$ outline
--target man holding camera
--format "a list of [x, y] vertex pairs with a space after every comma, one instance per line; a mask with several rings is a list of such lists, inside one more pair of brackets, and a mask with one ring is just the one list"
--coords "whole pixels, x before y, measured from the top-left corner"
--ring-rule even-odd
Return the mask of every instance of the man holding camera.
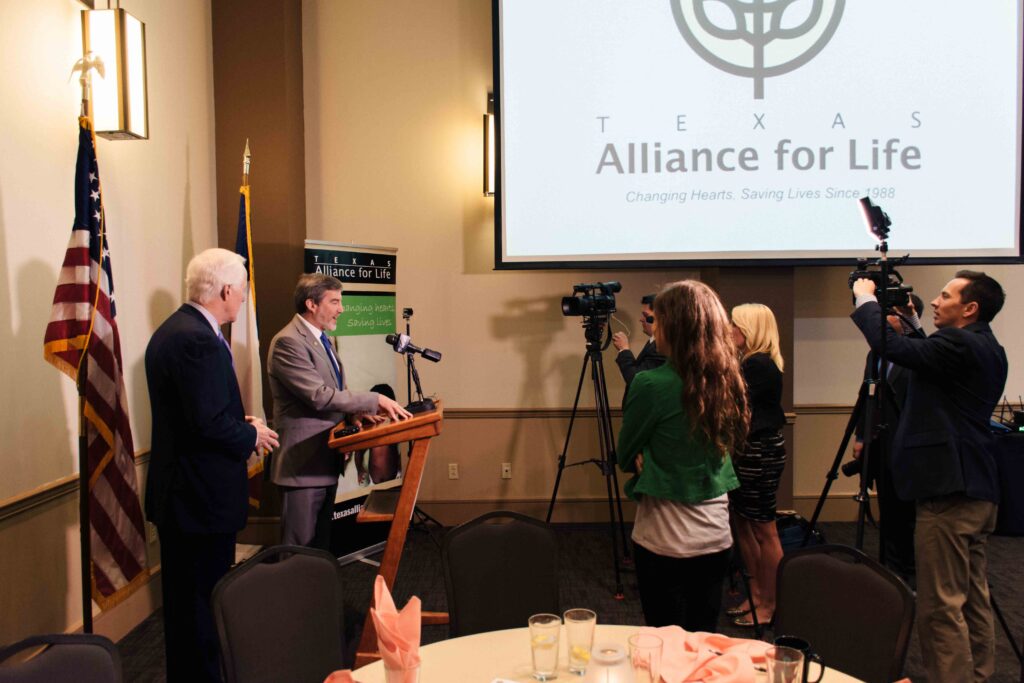
[[638, 356], [635, 356], [629, 348], [629, 340], [625, 332], [616, 332], [612, 337], [612, 343], [619, 352], [615, 360], [626, 383], [626, 388], [623, 399], [623, 404], [630, 384], [637, 373], [641, 371], [653, 369], [662, 366], [666, 359], [664, 355], [658, 352], [653, 337], [653, 324], [654, 320], [652, 307], [655, 297], [654, 293], [643, 296], [640, 321], [644, 333], [648, 339]]
[[874, 351], [881, 353], [882, 334], [886, 334], [884, 357], [909, 371], [906, 401], [894, 439], [892, 457], [892, 482], [901, 498], [916, 501], [915, 553], [916, 557], [918, 633], [930, 681], [988, 680], [994, 670], [994, 632], [986, 569], [986, 542], [995, 525], [999, 493], [994, 440], [989, 424], [1007, 378], [1007, 358], [988, 324], [1002, 308], [1005, 295], [999, 283], [982, 272], [961, 270], [931, 303], [937, 332], [924, 340], [899, 335], [882, 323], [882, 311], [875, 297], [875, 282], [861, 278], [852, 285], [857, 307], [852, 317]]
[[[871, 425], [858, 424], [856, 428], [856, 441], [853, 448], [854, 461], [843, 467], [843, 472], [851, 476], [861, 471], [862, 465], [859, 461], [864, 447], [866, 431], [870, 448], [870, 457], [868, 477], [869, 487], [873, 481], [877, 493], [880, 519], [880, 538], [885, 564], [909, 581], [914, 574], [914, 525], [916, 513], [914, 502], [899, 499], [892, 481], [891, 470], [893, 437], [906, 400], [909, 372], [890, 361], [885, 361], [887, 391], [884, 402], [874, 399], [874, 419]], [[915, 294], [911, 294], [908, 305], [894, 307], [894, 313], [886, 317], [890, 327], [899, 334], [924, 337], [920, 321], [924, 308], [923, 300]], [[870, 377], [873, 369], [880, 375], [884, 364], [874, 351], [868, 351], [864, 374], [865, 381]], [[880, 461], [878, 424], [885, 424], [886, 461], [883, 468]]]

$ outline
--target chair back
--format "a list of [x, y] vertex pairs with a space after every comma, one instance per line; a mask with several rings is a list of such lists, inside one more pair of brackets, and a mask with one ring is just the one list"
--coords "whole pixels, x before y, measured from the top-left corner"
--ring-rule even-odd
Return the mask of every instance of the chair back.
[[526, 626], [529, 616], [538, 613], [559, 613], [558, 568], [558, 547], [556, 535], [549, 525], [521, 514], [505, 511], [495, 511], [480, 516], [449, 531], [444, 538], [442, 555], [448, 606], [450, 635], [454, 637], [489, 631]]
[[812, 650], [822, 657], [825, 664], [864, 681], [889, 683], [901, 677], [914, 618], [915, 605], [913, 592], [899, 577], [860, 551], [850, 547], [838, 545], [823, 545], [794, 551], [784, 556], [779, 566], [775, 620], [775, 634], [796, 636], [810, 642]]
[[287, 680], [297, 683], [321, 683], [330, 673], [343, 667], [344, 645], [340, 568], [335, 558], [320, 550], [294, 546], [274, 546], [260, 552], [221, 578], [213, 592], [213, 606], [226, 682], [267, 683]]
[[[117, 648], [110, 640], [102, 636], [91, 634], [54, 634], [33, 636], [4, 648], [0, 649], [0, 683], [52, 683], [56, 681], [75, 681], [79, 683], [122, 683], [122, 666]], [[6, 666], [1, 665], [4, 661], [20, 653], [26, 653], [39, 648], [43, 648], [40, 652], [17, 664]]]

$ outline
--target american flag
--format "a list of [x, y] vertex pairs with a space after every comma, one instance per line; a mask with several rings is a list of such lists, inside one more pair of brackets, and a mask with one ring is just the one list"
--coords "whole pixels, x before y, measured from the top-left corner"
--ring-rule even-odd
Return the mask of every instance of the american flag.
[[147, 579], [145, 533], [134, 460], [134, 449], [129, 420], [115, 307], [111, 267], [93, 133], [89, 119], [81, 117], [75, 181], [75, 220], [56, 289], [44, 340], [44, 358], [77, 382], [84, 378], [83, 422], [87, 446], [87, 471], [79, 475], [88, 478], [92, 589], [93, 598], [103, 610], [120, 602]]

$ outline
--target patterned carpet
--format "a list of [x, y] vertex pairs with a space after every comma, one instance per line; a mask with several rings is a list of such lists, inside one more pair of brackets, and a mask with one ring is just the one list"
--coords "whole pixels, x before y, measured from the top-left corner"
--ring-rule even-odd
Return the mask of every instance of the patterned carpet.
[[[614, 600], [614, 576], [607, 527], [599, 525], [556, 525], [560, 537], [561, 599], [563, 606], [585, 606], [597, 612], [599, 623], [643, 624], [634, 574], [624, 571], [625, 600]], [[444, 531], [435, 528], [429, 531], [415, 530], [410, 532], [397, 579], [394, 597], [400, 607], [412, 595], [420, 595], [424, 610], [446, 611], [440, 554], [440, 538]], [[994, 596], [1003, 612], [1018, 643], [1024, 638], [1024, 584], [1019, 580], [1020, 568], [1024, 563], [1024, 538], [994, 537], [990, 539], [989, 574]], [[164, 682], [162, 619], [158, 611], [126, 636], [118, 645], [122, 655], [126, 682]], [[358, 561], [343, 568], [345, 595], [345, 617], [350, 651], [354, 651], [369, 603], [376, 567]], [[997, 671], [992, 683], [1019, 683], [1021, 672], [1004, 631], [996, 624]], [[829, 542], [852, 545], [856, 536], [853, 523], [822, 523], [820, 527]], [[924, 681], [920, 652], [915, 635], [911, 643], [905, 673], [914, 681]], [[428, 626], [423, 629], [423, 643], [435, 642], [447, 638], [447, 626]], [[719, 631], [733, 636], [752, 637], [752, 630], [733, 626], [723, 612]], [[873, 556], [877, 556], [877, 535], [870, 527], [866, 532], [864, 550]], [[727, 605], [737, 601], [737, 596], [726, 594]]]

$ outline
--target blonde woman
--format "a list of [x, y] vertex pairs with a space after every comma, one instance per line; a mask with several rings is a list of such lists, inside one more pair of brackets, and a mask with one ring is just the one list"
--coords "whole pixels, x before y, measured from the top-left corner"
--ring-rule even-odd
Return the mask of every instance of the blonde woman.
[[738, 485], [729, 454], [747, 433], [748, 417], [744, 387], [726, 313], [715, 292], [701, 282], [685, 280], [669, 285], [654, 298], [654, 332], [657, 349], [669, 358], [663, 366], [636, 374], [629, 388], [618, 443], [618, 464], [623, 471], [637, 474], [626, 483], [626, 493], [639, 503], [632, 536], [637, 577], [643, 613], [648, 626], [678, 625], [689, 631], [715, 631], [721, 606], [722, 585], [727, 572], [731, 540], [727, 492]]
[[[732, 310], [732, 335], [739, 354], [751, 413], [750, 429], [743, 445], [734, 455], [734, 464], [741, 487], [729, 493], [735, 536], [746, 568], [751, 577], [751, 592], [758, 623], [767, 623], [772, 619], [775, 607], [776, 574], [782, 551], [776, 528], [776, 494], [785, 463], [785, 444], [781, 431], [786, 419], [781, 405], [784, 362], [781, 356], [777, 324], [772, 311], [763, 304], [750, 303], [737, 306]], [[736, 616], [734, 623], [741, 626], [754, 626], [749, 603], [729, 612]]]

